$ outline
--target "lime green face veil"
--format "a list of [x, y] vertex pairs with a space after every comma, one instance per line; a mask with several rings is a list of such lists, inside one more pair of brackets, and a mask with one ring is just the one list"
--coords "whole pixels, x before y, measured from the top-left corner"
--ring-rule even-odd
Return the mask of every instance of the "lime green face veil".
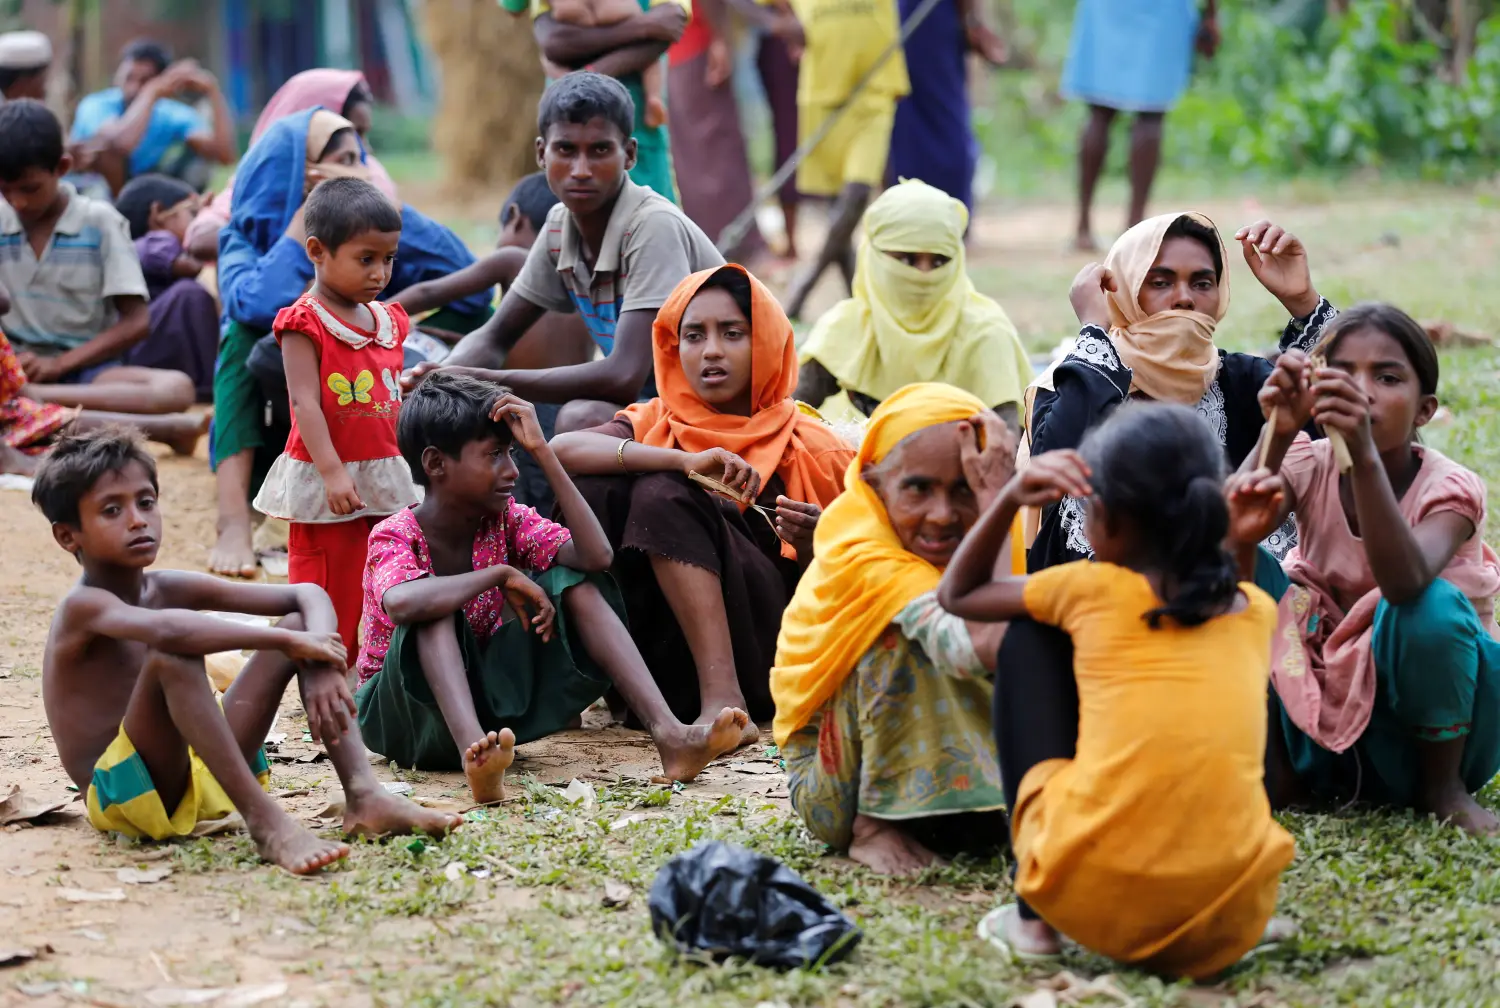
[[[1019, 401], [1030, 372], [1029, 363], [1010, 320], [995, 302], [977, 293], [966, 271], [964, 235], [970, 217], [962, 202], [923, 182], [909, 179], [888, 190], [872, 203], [865, 214], [852, 297], [820, 318], [803, 351], [803, 357], [818, 360], [847, 389], [881, 400], [909, 382], [944, 382], [968, 391], [992, 406]], [[893, 258], [888, 252], [931, 253], [948, 258], [950, 262], [928, 273]]]

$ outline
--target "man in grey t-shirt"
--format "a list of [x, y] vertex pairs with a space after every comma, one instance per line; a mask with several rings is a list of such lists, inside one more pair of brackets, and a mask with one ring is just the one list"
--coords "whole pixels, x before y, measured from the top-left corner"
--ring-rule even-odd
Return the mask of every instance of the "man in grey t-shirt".
[[[464, 367], [480, 378], [510, 386], [520, 398], [540, 403], [568, 403], [557, 419], [558, 433], [602, 424], [648, 389], [652, 371], [652, 327], [657, 311], [683, 279], [693, 273], [725, 264], [709, 238], [669, 200], [631, 181], [627, 173], [635, 159], [635, 141], [629, 136], [634, 115], [631, 97], [617, 81], [595, 73], [577, 72], [558, 81], [543, 96], [539, 110], [538, 158], [558, 199], [522, 270], [488, 323], [466, 336], [441, 365], [420, 365], [405, 378], [408, 388], [435, 367]], [[532, 370], [500, 370], [506, 353], [546, 311], [579, 313], [605, 357], [583, 364]]]

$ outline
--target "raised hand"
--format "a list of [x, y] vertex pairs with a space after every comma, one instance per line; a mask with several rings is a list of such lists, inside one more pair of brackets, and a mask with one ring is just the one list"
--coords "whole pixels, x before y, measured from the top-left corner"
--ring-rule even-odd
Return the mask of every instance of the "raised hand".
[[535, 453], [543, 450], [547, 444], [545, 436], [541, 428], [533, 405], [510, 393], [506, 393], [498, 398], [493, 405], [491, 412], [491, 421], [504, 422], [510, 427], [516, 441], [529, 452]]
[[1315, 311], [1320, 300], [1313, 286], [1307, 252], [1301, 240], [1280, 226], [1268, 220], [1261, 220], [1236, 232], [1233, 238], [1241, 243], [1246, 263], [1262, 285], [1279, 300], [1293, 317], [1303, 318]]
[[1346, 372], [1324, 367], [1314, 371], [1311, 392], [1313, 396], [1312, 419], [1327, 431], [1341, 433], [1355, 466], [1363, 466], [1373, 461], [1377, 454], [1371, 429], [1368, 397], [1358, 387]]
[[1074, 279], [1070, 291], [1070, 300], [1080, 325], [1096, 325], [1107, 329], [1109, 318], [1108, 293], [1118, 291], [1118, 285], [1112, 271], [1097, 262], [1092, 262], [1083, 267]]
[[556, 613], [554, 604], [542, 589], [522, 572], [511, 568], [499, 586], [509, 604], [528, 621], [530, 627], [545, 641], [551, 641]]
[[684, 475], [695, 472], [716, 479], [752, 501], [758, 497], [761, 489], [761, 478], [758, 472], [738, 455], [723, 448], [712, 448], [703, 452], [685, 455], [683, 466]]
[[1275, 531], [1284, 519], [1284, 506], [1286, 498], [1286, 483], [1280, 474], [1264, 468], [1249, 472], [1232, 474], [1226, 483], [1225, 497], [1229, 513], [1228, 539], [1238, 544], [1251, 545], [1260, 543]]
[[959, 423], [961, 465], [967, 482], [982, 507], [987, 507], [1003, 490], [1015, 473], [1017, 437], [1002, 420], [991, 411], [986, 411], [968, 420]]
[[1006, 491], [1021, 506], [1042, 507], [1056, 502], [1066, 496], [1084, 500], [1092, 495], [1091, 470], [1081, 455], [1071, 448], [1043, 453], [1031, 458], [1027, 466], [1013, 478]]
[[1269, 422], [1274, 418], [1273, 433], [1284, 436], [1293, 436], [1306, 425], [1311, 415], [1314, 399], [1310, 386], [1312, 369], [1308, 356], [1301, 351], [1293, 349], [1282, 353], [1258, 395], [1258, 400], [1263, 414]]

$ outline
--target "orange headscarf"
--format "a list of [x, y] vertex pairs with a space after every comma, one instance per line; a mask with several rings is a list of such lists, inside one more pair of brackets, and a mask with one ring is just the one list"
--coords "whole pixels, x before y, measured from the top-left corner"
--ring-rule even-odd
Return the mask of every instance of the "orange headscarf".
[[[719, 447], [735, 453], [749, 463], [765, 482], [774, 473], [780, 473], [789, 498], [825, 507], [843, 491], [845, 471], [856, 453], [829, 425], [799, 410], [792, 397], [799, 374], [792, 325], [772, 293], [741, 265], [732, 264], [698, 272], [682, 281], [659, 310], [653, 328], [653, 354], [658, 398], [631, 406], [619, 414], [631, 420], [637, 443], [695, 453]], [[747, 276], [751, 290], [751, 417], [721, 413], [698, 397], [691, 387], [680, 362], [678, 329], [687, 307], [707, 279], [721, 269], [733, 269]]]

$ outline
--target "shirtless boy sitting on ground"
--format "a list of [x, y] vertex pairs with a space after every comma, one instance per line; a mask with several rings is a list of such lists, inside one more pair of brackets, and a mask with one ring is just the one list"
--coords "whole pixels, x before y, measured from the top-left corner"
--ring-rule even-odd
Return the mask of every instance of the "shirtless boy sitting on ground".
[[[348, 800], [343, 825], [345, 834], [444, 833], [460, 824], [458, 817], [428, 810], [386, 792], [372, 774], [353, 715], [354, 704], [345, 680], [346, 658], [330, 599], [318, 585], [250, 585], [182, 571], [145, 571], [157, 558], [162, 528], [155, 463], [131, 431], [107, 430], [60, 439], [36, 476], [32, 499], [51, 522], [54, 539], [82, 565], [82, 576], [57, 608], [46, 647], [42, 684], [46, 711], [64, 769], [86, 795], [90, 821], [97, 829], [157, 840], [190, 834], [197, 822], [239, 811], [262, 856], [294, 873], [309, 874], [347, 855], [347, 844], [321, 839], [292, 819], [263, 789], [270, 773], [261, 747], [288, 683], [297, 677], [312, 737], [325, 744]], [[222, 712], [206, 675], [204, 655], [239, 649], [257, 650], [222, 699]], [[275, 627], [255, 627], [202, 614], [200, 608], [284, 618]]]

